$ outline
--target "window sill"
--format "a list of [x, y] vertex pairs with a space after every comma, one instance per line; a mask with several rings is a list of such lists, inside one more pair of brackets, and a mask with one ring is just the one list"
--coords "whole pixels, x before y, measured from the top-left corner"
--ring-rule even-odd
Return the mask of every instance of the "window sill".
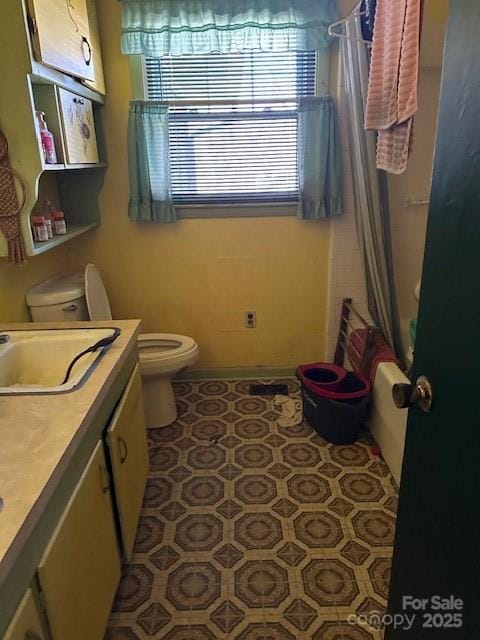
[[273, 217], [279, 217], [296, 216], [297, 212], [297, 203], [287, 202], [289, 203], [261, 203], [241, 204], [237, 203], [227, 204], [208, 204], [176, 205], [177, 214], [179, 219], [221, 218]]

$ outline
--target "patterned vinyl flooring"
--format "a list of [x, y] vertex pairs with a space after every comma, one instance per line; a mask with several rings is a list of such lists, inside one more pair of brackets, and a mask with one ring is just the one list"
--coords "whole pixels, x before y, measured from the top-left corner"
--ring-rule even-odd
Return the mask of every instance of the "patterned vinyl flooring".
[[[364, 624], [353, 625], [347, 620], [352, 613], [384, 612], [388, 590], [397, 498], [396, 486], [385, 463], [371, 452], [372, 441], [365, 432], [355, 445], [342, 446], [329, 444], [305, 423], [296, 427], [278, 427], [278, 414], [270, 397], [249, 396], [250, 381], [237, 381], [181, 381], [174, 383], [180, 419], [168, 428], [149, 430], [150, 470], [133, 559], [125, 568], [110, 618], [105, 640], [301, 640], [380, 640], [382, 632]], [[299, 394], [297, 381], [287, 380], [291, 394]]]

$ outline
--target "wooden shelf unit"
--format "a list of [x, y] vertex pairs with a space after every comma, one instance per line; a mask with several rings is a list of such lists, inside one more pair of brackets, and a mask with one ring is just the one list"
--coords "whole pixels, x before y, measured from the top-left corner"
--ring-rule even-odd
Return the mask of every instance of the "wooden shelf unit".
[[[3, 13], [6, 19], [0, 22], [0, 40], [2, 44], [2, 54], [0, 58], [0, 71], [3, 89], [0, 93], [0, 126], [9, 141], [9, 155], [11, 166], [20, 176], [25, 184], [27, 197], [21, 215], [21, 228], [27, 256], [33, 256], [51, 249], [99, 225], [100, 219], [98, 196], [103, 183], [106, 161], [100, 114], [104, 96], [76, 79], [44, 65], [34, 59], [30, 38], [25, 0], [4, 0]], [[67, 164], [58, 97], [58, 87], [68, 90], [85, 99], [92, 101], [99, 157], [99, 163], [79, 164]], [[32, 213], [40, 213], [45, 199], [43, 185], [47, 184], [59, 195], [54, 204], [64, 212], [67, 226], [67, 234], [43, 243], [34, 242], [31, 229], [30, 218]], [[54, 134], [58, 161], [56, 165], [45, 164], [37, 130], [37, 121], [35, 111], [45, 111], [48, 129]], [[0, 233], [0, 257], [7, 255], [7, 243]]]

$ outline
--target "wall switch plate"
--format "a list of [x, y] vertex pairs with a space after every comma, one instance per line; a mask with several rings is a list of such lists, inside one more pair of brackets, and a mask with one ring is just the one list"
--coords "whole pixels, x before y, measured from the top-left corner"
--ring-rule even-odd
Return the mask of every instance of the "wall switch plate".
[[246, 328], [255, 328], [256, 326], [256, 311], [247, 311], [245, 312], [244, 323]]

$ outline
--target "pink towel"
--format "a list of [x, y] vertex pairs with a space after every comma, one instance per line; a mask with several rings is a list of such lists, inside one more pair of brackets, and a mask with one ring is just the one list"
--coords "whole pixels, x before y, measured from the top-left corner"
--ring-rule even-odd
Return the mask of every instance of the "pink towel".
[[421, 19], [422, 0], [378, 0], [376, 11], [365, 119], [365, 129], [378, 129], [377, 154], [377, 167], [398, 174], [405, 170], [412, 142], [413, 116], [418, 109], [417, 94], [419, 55], [419, 43]]
[[404, 122], [394, 125], [390, 128], [378, 131], [376, 155], [376, 165], [378, 169], [382, 169], [394, 174], [400, 174], [405, 171], [413, 143], [413, 117]]

